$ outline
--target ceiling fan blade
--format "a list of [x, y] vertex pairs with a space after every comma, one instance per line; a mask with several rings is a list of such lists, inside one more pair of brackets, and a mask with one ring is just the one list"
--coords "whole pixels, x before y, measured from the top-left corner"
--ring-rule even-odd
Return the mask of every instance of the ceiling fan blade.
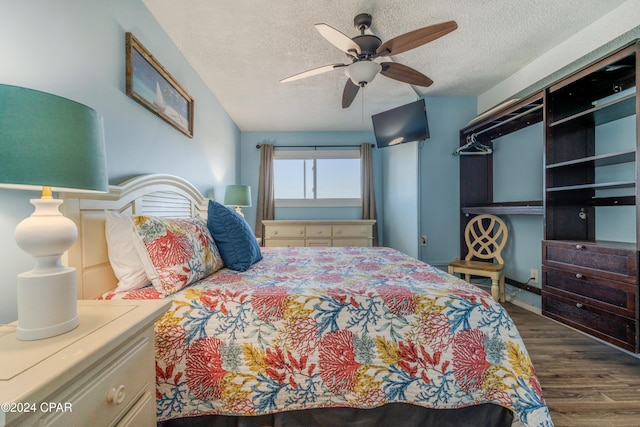
[[346, 35], [332, 27], [323, 23], [319, 23], [314, 26], [321, 35], [340, 50], [354, 57], [361, 53], [361, 50], [359, 45]]
[[420, 46], [441, 37], [458, 28], [456, 21], [448, 21], [446, 22], [421, 28], [404, 34], [391, 39], [381, 45], [376, 51], [376, 56], [381, 56], [396, 55]]
[[342, 108], [348, 108], [351, 104], [355, 98], [360, 88], [360, 87], [352, 82], [349, 78], [346, 83], [343, 91], [342, 102]]
[[330, 64], [332, 65], [327, 65], [308, 70], [291, 76], [280, 80], [281, 83], [289, 82], [292, 81], [324, 73], [332, 70], [338, 68], [346, 66], [345, 64]]
[[380, 64], [381, 66], [381, 74], [389, 78], [413, 85], [427, 87], [434, 83], [430, 78], [412, 68], [399, 63], [389, 62], [384, 62]]

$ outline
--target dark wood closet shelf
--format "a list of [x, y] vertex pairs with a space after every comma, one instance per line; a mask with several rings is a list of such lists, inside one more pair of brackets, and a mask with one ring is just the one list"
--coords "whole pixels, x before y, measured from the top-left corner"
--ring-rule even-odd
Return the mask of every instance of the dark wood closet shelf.
[[467, 215], [470, 214], [518, 215], [543, 215], [544, 211], [543, 208], [542, 201], [526, 201], [524, 202], [515, 202], [493, 203], [488, 205], [478, 206], [466, 206], [461, 208], [463, 214]]
[[594, 183], [556, 187], [547, 188], [546, 191], [549, 192], [574, 191], [593, 189], [608, 189], [631, 188], [635, 188], [635, 181], [618, 181], [616, 182]]
[[573, 160], [555, 163], [547, 165], [546, 168], [549, 169], [565, 167], [572, 167], [576, 166], [581, 167], [598, 167], [618, 164], [635, 162], [636, 158], [636, 149], [630, 149], [622, 151], [581, 158]]
[[572, 127], [584, 123], [591, 123], [596, 126], [610, 122], [635, 114], [636, 94], [633, 93], [600, 105], [597, 105], [584, 111], [550, 123], [548, 127], [554, 127], [569, 123]]

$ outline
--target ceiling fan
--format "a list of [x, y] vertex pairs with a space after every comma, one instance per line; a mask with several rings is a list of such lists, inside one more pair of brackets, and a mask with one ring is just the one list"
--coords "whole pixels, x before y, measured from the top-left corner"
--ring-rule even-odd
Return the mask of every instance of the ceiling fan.
[[413, 85], [429, 87], [433, 82], [430, 78], [410, 67], [394, 62], [385, 62], [377, 63], [374, 59], [402, 53], [437, 39], [458, 28], [456, 21], [449, 21], [421, 28], [401, 35], [382, 43], [380, 38], [372, 34], [365, 34], [366, 30], [371, 26], [372, 18], [371, 14], [361, 13], [354, 18], [354, 25], [361, 34], [351, 38], [325, 23], [315, 24], [315, 28], [331, 43], [339, 49], [346, 53], [352, 62], [348, 64], [332, 64], [308, 70], [283, 79], [279, 82], [288, 82], [324, 73], [339, 68], [345, 67], [345, 74], [349, 77], [344, 88], [342, 99], [342, 108], [349, 108], [360, 88], [371, 82], [375, 77], [379, 73], [386, 77]]

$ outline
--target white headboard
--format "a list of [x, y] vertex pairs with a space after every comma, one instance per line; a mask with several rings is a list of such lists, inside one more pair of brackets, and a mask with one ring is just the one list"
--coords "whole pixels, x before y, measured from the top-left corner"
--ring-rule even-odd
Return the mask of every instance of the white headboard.
[[78, 299], [95, 299], [107, 291], [116, 287], [117, 281], [110, 266], [105, 235], [105, 210], [111, 210], [130, 214], [169, 217], [189, 217], [198, 215], [207, 219], [208, 200], [190, 183], [176, 176], [163, 174], [152, 174], [136, 177], [116, 186], [110, 186], [109, 193], [61, 193], [60, 198], [64, 200], [62, 210], [64, 214], [75, 222], [78, 228], [78, 239], [67, 255], [67, 264], [77, 269], [77, 285]]

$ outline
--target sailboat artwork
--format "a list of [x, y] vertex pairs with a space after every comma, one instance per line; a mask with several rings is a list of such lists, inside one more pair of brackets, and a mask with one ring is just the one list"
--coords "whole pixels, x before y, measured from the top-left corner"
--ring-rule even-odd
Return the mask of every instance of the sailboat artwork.
[[166, 104], [163, 97], [159, 82], [156, 82], [156, 92], [154, 100], [154, 104], [158, 109], [159, 111], [163, 112], [166, 108]]
[[188, 136], [193, 138], [193, 109], [194, 101], [190, 96], [140, 43], [135, 38], [131, 33], [127, 33], [126, 40], [126, 93], [131, 97], [151, 111]]
[[158, 109], [161, 114], [166, 116], [173, 120], [183, 127], [188, 127], [188, 120], [185, 116], [181, 114], [174, 108], [166, 104], [164, 97], [160, 88], [160, 83], [156, 81], [156, 94], [153, 103]]

